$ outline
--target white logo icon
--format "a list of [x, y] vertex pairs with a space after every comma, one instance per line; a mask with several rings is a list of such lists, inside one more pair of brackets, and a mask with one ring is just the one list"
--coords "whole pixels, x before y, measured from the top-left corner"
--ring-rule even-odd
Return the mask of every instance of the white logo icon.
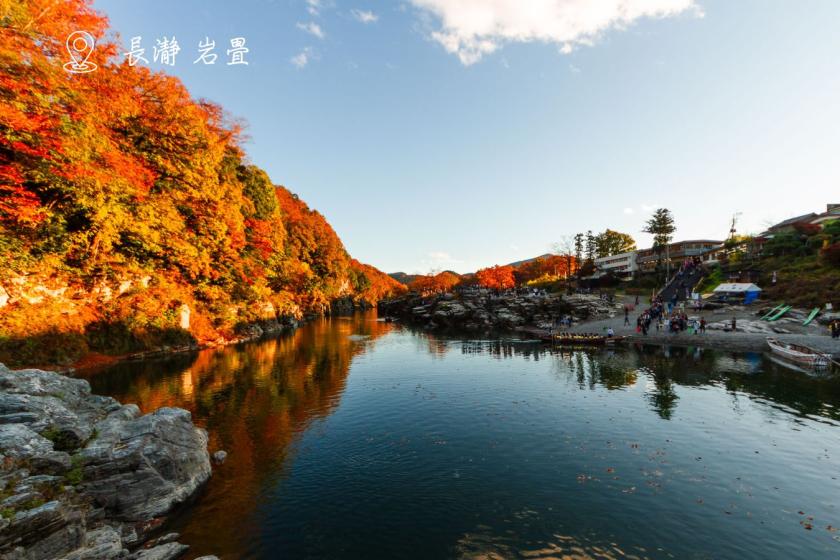
[[95, 70], [99, 67], [94, 63], [87, 60], [93, 52], [95, 45], [95, 39], [91, 34], [85, 31], [75, 31], [68, 36], [66, 43], [67, 50], [70, 55], [71, 61], [64, 64], [64, 69], [69, 72], [74, 73], [87, 73]]

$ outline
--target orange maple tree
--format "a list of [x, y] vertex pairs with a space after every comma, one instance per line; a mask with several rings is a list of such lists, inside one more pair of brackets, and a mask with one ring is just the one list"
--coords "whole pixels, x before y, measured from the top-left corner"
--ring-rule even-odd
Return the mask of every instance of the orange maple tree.
[[500, 290], [513, 288], [516, 284], [514, 273], [514, 267], [507, 265], [501, 266], [497, 265], [487, 268], [481, 269], [476, 272], [476, 277], [480, 286], [491, 289]]
[[[328, 222], [285, 188], [274, 185], [265, 172], [248, 161], [240, 145], [240, 126], [214, 104], [193, 98], [178, 78], [127, 63], [108, 28], [108, 21], [86, 0], [8, 0], [0, 3], [0, 239], [0, 269], [9, 275], [51, 277], [68, 285], [93, 286], [145, 275], [154, 287], [124, 306], [121, 301], [98, 305], [80, 316], [106, 324], [125, 324], [130, 339], [123, 347], [132, 349], [162, 342], [148, 333], [178, 331], [177, 309], [186, 302], [193, 310], [194, 324], [206, 325], [198, 338], [215, 338], [272, 314], [297, 317], [327, 309], [334, 299], [348, 297], [369, 303], [401, 289], [371, 267], [353, 262]], [[61, 323], [61, 308], [33, 310], [33, 304], [17, 302], [6, 307], [0, 321], [0, 340], [21, 340], [36, 333], [26, 316], [45, 317], [37, 328], [52, 329]], [[66, 37], [80, 28], [94, 35], [97, 45], [91, 60], [98, 65], [97, 71], [78, 75], [64, 71]], [[73, 327], [84, 340], [86, 326], [77, 320]], [[89, 340], [92, 350], [115, 350]], [[141, 315], [139, 309], [156, 310]]]
[[436, 274], [424, 275], [418, 275], [408, 286], [411, 291], [425, 295], [448, 292], [460, 284], [461, 278], [458, 274], [448, 271], [444, 271]]

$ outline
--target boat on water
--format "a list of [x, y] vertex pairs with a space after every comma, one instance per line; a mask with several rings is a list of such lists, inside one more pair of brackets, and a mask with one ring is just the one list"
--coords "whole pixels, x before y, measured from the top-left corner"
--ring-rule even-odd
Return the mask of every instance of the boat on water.
[[560, 333], [562, 334], [550, 335], [543, 338], [544, 341], [562, 345], [607, 345], [612, 344], [624, 338], [615, 336], [609, 337], [604, 335], [585, 333]]
[[773, 353], [792, 361], [814, 367], [827, 367], [830, 362], [828, 357], [807, 347], [795, 344], [784, 342], [777, 339], [768, 337], [767, 342]]

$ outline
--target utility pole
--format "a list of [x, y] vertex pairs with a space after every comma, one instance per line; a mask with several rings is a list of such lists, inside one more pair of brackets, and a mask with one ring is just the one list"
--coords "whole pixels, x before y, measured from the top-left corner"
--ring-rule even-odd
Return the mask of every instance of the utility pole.
[[730, 234], [729, 238], [734, 240], [736, 232], [736, 229], [737, 221], [742, 212], [736, 212], [733, 216], [731, 222], [730, 230], [729, 233]]

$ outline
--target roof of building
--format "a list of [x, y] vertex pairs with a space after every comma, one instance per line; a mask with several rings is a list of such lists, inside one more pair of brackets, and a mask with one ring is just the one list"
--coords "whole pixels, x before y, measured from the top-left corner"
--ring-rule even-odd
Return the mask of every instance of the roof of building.
[[744, 293], [749, 292], [762, 291], [760, 287], [753, 283], [723, 283], [713, 290], [716, 293], [726, 292], [727, 293]]
[[774, 230], [795, 224], [800, 222], [812, 220], [818, 216], [817, 214], [812, 212], [807, 214], [787, 219], [774, 225], [769, 227], [767, 231], [771, 232]]
[[635, 250], [613, 255], [603, 256], [605, 257], [596, 257], [595, 262], [603, 261], [613, 259], [619, 259], [632, 258], [638, 251]]
[[840, 207], [817, 215], [810, 220], [810, 223], [815, 223], [829, 220], [840, 219]]

